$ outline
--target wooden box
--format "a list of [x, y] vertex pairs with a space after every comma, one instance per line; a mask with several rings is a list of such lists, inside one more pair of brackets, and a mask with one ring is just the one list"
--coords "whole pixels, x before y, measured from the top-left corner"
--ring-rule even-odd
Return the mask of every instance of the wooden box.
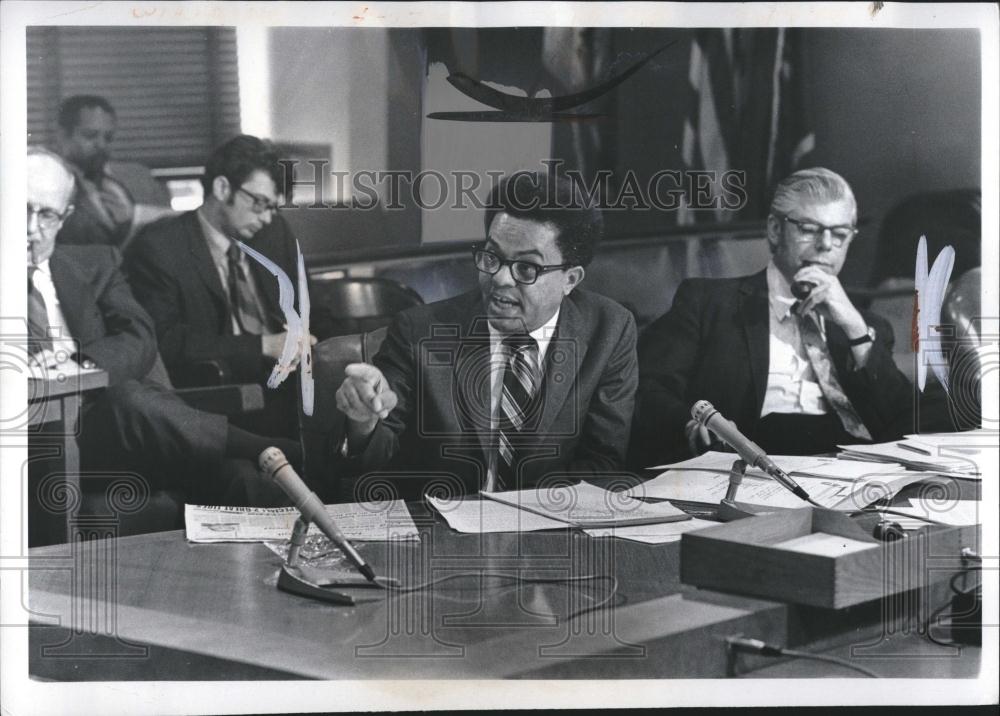
[[963, 546], [980, 551], [979, 526], [954, 527], [931, 525], [908, 533], [904, 539], [883, 543], [843, 513], [808, 507], [759, 515], [682, 535], [681, 549], [681, 581], [698, 587], [770, 598], [778, 601], [831, 608], [841, 608], [918, 588], [948, 578], [962, 567], [960, 555]]

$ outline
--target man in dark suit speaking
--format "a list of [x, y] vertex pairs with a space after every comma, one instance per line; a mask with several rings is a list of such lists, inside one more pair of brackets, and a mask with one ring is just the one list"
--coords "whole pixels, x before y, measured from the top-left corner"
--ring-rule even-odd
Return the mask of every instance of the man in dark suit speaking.
[[892, 361], [893, 334], [882, 318], [856, 309], [838, 279], [856, 230], [857, 206], [848, 182], [830, 170], [820, 168], [798, 171], [778, 184], [767, 221], [767, 236], [772, 256], [765, 271], [736, 279], [688, 279], [680, 284], [670, 310], [647, 329], [639, 346], [640, 384], [631, 461], [637, 466], [648, 466], [703, 452], [712, 441], [708, 431], [691, 420], [691, 404], [704, 398], [764, 449], [775, 454], [809, 454], [835, 450], [837, 444], [897, 438], [911, 425], [911, 386]]
[[585, 204], [567, 179], [517, 173], [494, 188], [485, 217], [487, 240], [472, 252], [480, 289], [451, 299], [403, 311], [393, 323], [372, 365], [353, 364], [337, 393], [337, 405], [348, 417], [348, 432], [343, 451], [359, 472], [397, 466], [416, 478], [411, 485], [396, 484], [407, 495], [436, 482], [452, 494], [532, 486], [548, 476], [574, 479], [619, 471], [623, 466], [637, 383], [636, 328], [632, 314], [614, 301], [579, 288], [603, 227], [599, 210]]

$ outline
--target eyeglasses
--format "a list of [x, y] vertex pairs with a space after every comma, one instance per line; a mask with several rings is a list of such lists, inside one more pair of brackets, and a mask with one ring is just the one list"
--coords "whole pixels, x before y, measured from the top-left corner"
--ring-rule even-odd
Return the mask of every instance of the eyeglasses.
[[857, 227], [847, 225], [827, 226], [814, 222], [798, 220], [788, 216], [777, 214], [779, 218], [792, 224], [797, 228], [798, 234], [796, 240], [800, 243], [814, 243], [829, 230], [831, 237], [831, 242], [835, 248], [840, 248], [858, 233]]
[[57, 228], [60, 222], [64, 220], [72, 211], [72, 205], [68, 206], [62, 214], [50, 208], [39, 208], [27, 203], [27, 224], [30, 225], [33, 216], [36, 217], [38, 225], [41, 229], [48, 231]]
[[573, 264], [541, 265], [531, 262], [519, 260], [508, 260], [490, 251], [482, 249], [473, 249], [473, 256], [476, 267], [479, 271], [491, 275], [495, 275], [505, 266], [509, 266], [513, 278], [517, 283], [529, 285], [535, 283], [540, 275], [547, 272], [571, 268]]
[[276, 202], [272, 202], [266, 197], [254, 193], [247, 190], [242, 187], [238, 187], [237, 191], [242, 193], [252, 200], [252, 212], [260, 214], [266, 211], [277, 212], [280, 207]]

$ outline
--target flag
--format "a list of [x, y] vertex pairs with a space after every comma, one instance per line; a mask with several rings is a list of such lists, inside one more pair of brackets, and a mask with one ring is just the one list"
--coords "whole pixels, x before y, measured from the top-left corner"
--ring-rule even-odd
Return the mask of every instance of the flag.
[[[689, 56], [687, 112], [682, 137], [682, 157], [687, 171], [704, 170], [716, 172], [710, 195], [718, 202], [723, 194], [722, 175], [729, 171], [741, 171], [748, 201], [737, 210], [723, 208], [699, 209], [693, 191], [688, 193], [685, 206], [678, 214], [678, 224], [690, 224], [764, 218], [776, 183], [793, 170], [803, 167], [816, 142], [808, 116], [809, 106], [805, 83], [805, 62], [801, 29], [739, 29], [727, 28], [695, 30]], [[715, 242], [699, 241], [693, 257], [694, 241], [688, 249], [688, 264], [694, 273], [716, 275], [724, 269], [724, 258]]]

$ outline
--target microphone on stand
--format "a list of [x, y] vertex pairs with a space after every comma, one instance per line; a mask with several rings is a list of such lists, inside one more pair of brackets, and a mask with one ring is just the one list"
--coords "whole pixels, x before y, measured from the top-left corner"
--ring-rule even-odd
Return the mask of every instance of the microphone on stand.
[[719, 438], [731, 446], [748, 465], [758, 467], [790, 491], [803, 500], [811, 502], [809, 495], [768, 456], [763, 449], [744, 436], [733, 422], [724, 418], [707, 400], [701, 400], [692, 405], [691, 414], [693, 419], [710, 430]]
[[327, 512], [318, 496], [308, 488], [288, 462], [282, 451], [275, 447], [269, 447], [259, 455], [259, 466], [262, 472], [285, 492], [306, 521], [315, 523], [327, 538], [343, 552], [367, 580], [375, 582], [376, 578], [374, 571], [341, 532]]

